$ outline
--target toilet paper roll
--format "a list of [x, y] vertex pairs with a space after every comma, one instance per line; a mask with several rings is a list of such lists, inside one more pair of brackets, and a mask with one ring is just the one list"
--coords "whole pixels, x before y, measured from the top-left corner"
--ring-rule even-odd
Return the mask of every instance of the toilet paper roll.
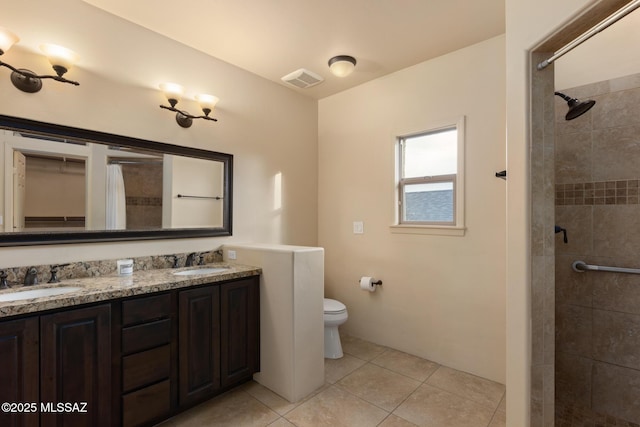
[[360, 280], [360, 289], [365, 290], [370, 292], [374, 292], [376, 287], [373, 283], [373, 281], [374, 281], [372, 277], [363, 276]]

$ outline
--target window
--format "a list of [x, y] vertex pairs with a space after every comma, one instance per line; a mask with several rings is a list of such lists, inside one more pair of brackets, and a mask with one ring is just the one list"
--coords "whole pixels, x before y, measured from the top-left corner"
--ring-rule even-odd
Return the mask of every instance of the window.
[[463, 139], [463, 120], [457, 123], [424, 132], [398, 138], [398, 226], [450, 228], [463, 229]]

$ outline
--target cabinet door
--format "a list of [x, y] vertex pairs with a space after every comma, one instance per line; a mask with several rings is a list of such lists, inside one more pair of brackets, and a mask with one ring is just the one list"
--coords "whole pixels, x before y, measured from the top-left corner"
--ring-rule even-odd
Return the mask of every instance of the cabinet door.
[[214, 394], [220, 387], [220, 303], [219, 290], [217, 286], [210, 286], [201, 288], [179, 292], [179, 403], [182, 407], [202, 400]]
[[0, 425], [9, 427], [28, 426], [38, 426], [39, 416], [39, 341], [38, 317], [24, 319], [4, 322], [0, 323], [0, 402], [25, 403], [35, 403], [37, 407], [35, 412], [28, 413], [20, 412], [0, 412]]
[[[110, 323], [111, 313], [109, 304], [99, 306], [66, 311], [41, 317], [41, 400], [43, 405], [50, 405], [48, 410], [41, 413], [41, 423], [42, 427], [53, 426], [84, 426], [88, 427], [109, 426], [111, 421], [111, 336]], [[74, 412], [75, 408], [79, 410], [86, 409], [86, 413]], [[79, 406], [60, 407], [59, 404]]]
[[221, 353], [222, 386], [225, 387], [251, 378], [252, 374], [259, 370], [259, 281], [255, 278], [250, 278], [223, 284], [221, 286]]

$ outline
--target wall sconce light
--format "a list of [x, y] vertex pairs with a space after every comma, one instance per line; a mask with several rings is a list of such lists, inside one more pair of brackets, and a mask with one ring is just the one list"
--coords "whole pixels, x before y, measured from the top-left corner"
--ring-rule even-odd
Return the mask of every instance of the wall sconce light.
[[[42, 87], [42, 79], [52, 79], [60, 82], [72, 84], [78, 86], [78, 82], [72, 81], [62, 77], [72, 66], [78, 59], [78, 55], [69, 49], [59, 46], [51, 44], [43, 44], [40, 48], [48, 58], [57, 75], [36, 75], [33, 71], [26, 69], [19, 69], [14, 67], [7, 63], [0, 61], [0, 65], [13, 70], [10, 77], [14, 86], [20, 90], [29, 93], [39, 92]], [[0, 28], [0, 56], [6, 53], [19, 39], [15, 34], [1, 27]]]
[[176, 121], [182, 128], [190, 128], [194, 119], [203, 119], [217, 122], [217, 119], [209, 116], [219, 99], [213, 95], [201, 94], [195, 96], [195, 100], [199, 103], [204, 115], [196, 116], [192, 115], [185, 111], [180, 110], [175, 107], [181, 98], [183, 93], [183, 87], [174, 83], [160, 83], [160, 88], [164, 93], [170, 105], [170, 107], [163, 105], [159, 107], [171, 111], [176, 112]]
[[350, 74], [354, 69], [356, 64], [356, 60], [354, 57], [346, 55], [340, 55], [331, 58], [328, 63], [331, 73], [338, 77], [345, 77]]

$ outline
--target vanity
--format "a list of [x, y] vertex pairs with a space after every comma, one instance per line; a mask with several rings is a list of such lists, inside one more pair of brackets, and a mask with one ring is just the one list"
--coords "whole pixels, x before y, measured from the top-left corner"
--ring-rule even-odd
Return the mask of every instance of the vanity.
[[[109, 268], [98, 267], [86, 274], [92, 261], [73, 263], [60, 271], [61, 284], [30, 287], [28, 291], [41, 289], [30, 299], [3, 301], [3, 296], [13, 290], [0, 290], [0, 403], [9, 401], [8, 411], [0, 412], [0, 426], [150, 426], [253, 378], [290, 402], [298, 402], [324, 385], [323, 332], [324, 251], [320, 248], [247, 244], [221, 247], [209, 254], [204, 267], [228, 267], [222, 271], [178, 275], [187, 270], [173, 267], [187, 264], [186, 254], [138, 257], [132, 277], [117, 277], [113, 259]], [[0, 248], [70, 244], [112, 244], [116, 242], [223, 237], [233, 235], [233, 155], [131, 137], [0, 115]], [[24, 282], [26, 260], [16, 259], [15, 268], [7, 269], [13, 285]], [[106, 187], [112, 170], [121, 169], [124, 186]], [[47, 282], [49, 266], [40, 266], [40, 283]], [[124, 205], [127, 209], [113, 213], [111, 207]], [[73, 180], [75, 191], [60, 175]], [[234, 260], [233, 264], [219, 264], [223, 259]], [[125, 201], [119, 205], [112, 202], [115, 197]], [[62, 194], [76, 197], [63, 201]]]
[[[251, 379], [260, 367], [259, 290], [260, 268], [235, 264], [215, 264], [202, 267], [154, 269], [136, 272], [131, 276], [112, 275], [63, 280], [60, 285], [76, 289], [63, 294], [0, 303], [0, 401], [15, 404], [0, 412], [0, 426], [129, 426], [152, 425]], [[192, 271], [206, 267], [216, 267], [202, 274]], [[46, 284], [28, 288], [33, 289], [53, 286]], [[1, 295], [15, 290], [1, 290]]]

